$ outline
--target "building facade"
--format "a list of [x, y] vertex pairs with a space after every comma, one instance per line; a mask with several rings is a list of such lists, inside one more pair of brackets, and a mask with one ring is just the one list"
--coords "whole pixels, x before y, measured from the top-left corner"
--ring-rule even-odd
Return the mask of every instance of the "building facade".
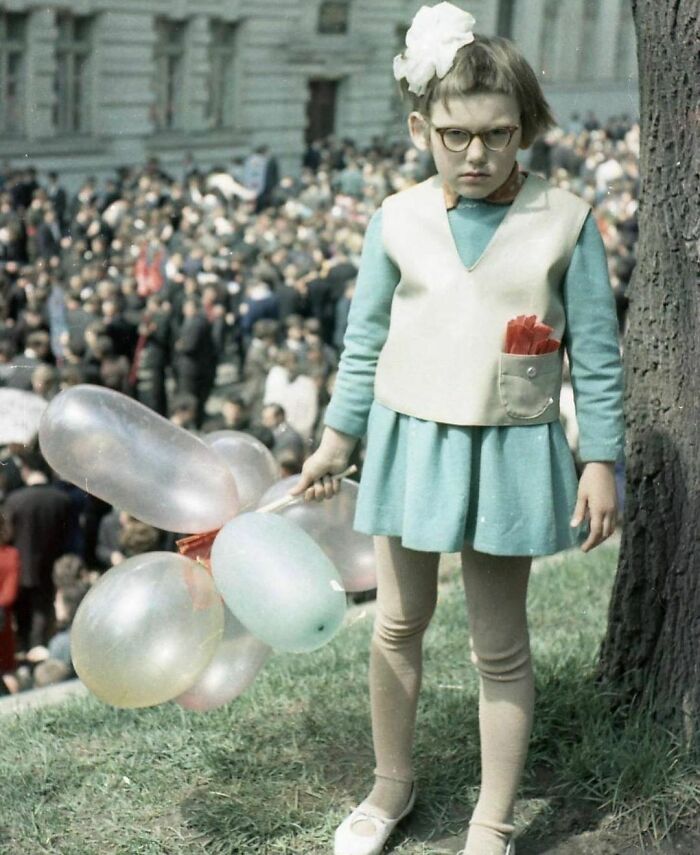
[[[67, 182], [88, 174], [111, 174], [116, 165], [138, 163], [153, 155], [176, 173], [189, 152], [198, 165], [225, 164], [267, 143], [285, 171], [295, 172], [307, 141], [332, 132], [366, 144], [374, 135], [401, 137], [404, 125], [391, 69], [393, 56], [402, 48], [405, 32], [421, 0], [69, 0], [56, 4], [32, 0], [0, 0], [0, 159], [16, 166], [29, 161], [40, 170], [57, 169]], [[454, 0], [475, 15], [479, 32], [513, 37], [538, 73], [559, 121], [592, 109], [602, 120], [611, 114], [638, 113], [634, 33], [630, 0]]]

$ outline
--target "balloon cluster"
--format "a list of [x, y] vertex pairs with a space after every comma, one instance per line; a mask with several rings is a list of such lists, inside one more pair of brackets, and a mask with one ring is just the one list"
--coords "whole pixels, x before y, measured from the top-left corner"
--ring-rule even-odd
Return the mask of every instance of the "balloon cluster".
[[172, 700], [188, 710], [211, 710], [236, 698], [250, 686], [273, 650], [308, 653], [327, 643], [340, 628], [346, 609], [346, 593], [376, 587], [371, 539], [352, 530], [357, 485], [345, 479], [338, 497], [321, 503], [288, 503], [276, 513], [264, 512], [290, 491], [298, 476], [280, 481], [275, 458], [256, 438], [237, 431], [218, 431], [202, 440], [125, 395], [98, 386], [78, 385], [58, 394], [45, 411], [39, 427], [39, 443], [46, 460], [61, 477], [152, 526], [191, 535], [179, 541], [180, 553], [154, 552], [134, 556], [104, 573], [81, 602], [71, 628], [71, 652], [77, 675], [99, 699], [119, 707], [145, 707]]

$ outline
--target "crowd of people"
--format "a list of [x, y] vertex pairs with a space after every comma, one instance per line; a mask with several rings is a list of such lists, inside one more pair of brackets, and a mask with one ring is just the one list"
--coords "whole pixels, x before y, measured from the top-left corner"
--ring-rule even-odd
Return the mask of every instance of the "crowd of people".
[[[80, 383], [95, 383], [126, 393], [189, 431], [202, 432], [225, 429], [250, 432], [273, 451], [283, 476], [299, 472], [305, 458], [317, 445], [340, 354], [366, 226], [385, 197], [432, 174], [432, 162], [412, 148], [377, 140], [363, 149], [351, 141], [331, 138], [308, 145], [299, 175], [280, 177], [276, 161], [264, 147], [245, 160], [203, 169], [188, 155], [178, 175], [166, 173], [155, 158], [141, 168], [125, 167], [103, 183], [89, 176], [74, 196], [66, 191], [56, 173], [40, 176], [31, 165], [0, 170], [0, 386], [31, 391], [48, 401], [61, 390]], [[91, 579], [130, 555], [172, 545], [172, 535], [156, 531], [58, 479], [46, 466], [36, 447], [0, 446], [0, 674], [0, 691], [15, 691], [34, 680], [39, 684], [72, 675], [65, 631]], [[639, 126], [624, 115], [602, 123], [589, 113], [547, 133], [525, 156], [523, 166], [576, 193], [591, 204], [607, 250], [620, 327], [624, 333], [627, 288], [636, 260]]]

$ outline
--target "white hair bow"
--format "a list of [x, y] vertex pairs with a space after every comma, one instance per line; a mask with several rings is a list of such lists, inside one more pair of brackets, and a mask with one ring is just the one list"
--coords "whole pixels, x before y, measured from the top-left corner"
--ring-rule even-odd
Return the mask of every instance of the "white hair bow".
[[456, 53], [461, 47], [474, 41], [473, 29], [475, 20], [473, 16], [448, 2], [442, 2], [432, 7], [424, 6], [417, 12], [406, 35], [406, 50], [394, 58], [393, 66], [394, 76], [398, 80], [406, 77], [409, 91], [419, 96], [424, 93], [430, 80], [436, 75], [441, 79], [446, 75], [452, 66]]

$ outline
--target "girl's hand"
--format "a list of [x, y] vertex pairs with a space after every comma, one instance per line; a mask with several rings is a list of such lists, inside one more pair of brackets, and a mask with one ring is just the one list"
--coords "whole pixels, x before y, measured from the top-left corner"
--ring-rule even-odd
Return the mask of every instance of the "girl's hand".
[[329, 427], [325, 427], [319, 447], [305, 462], [297, 485], [290, 491], [290, 495], [299, 495], [303, 492], [305, 501], [315, 500], [320, 501], [327, 498], [331, 498], [340, 491], [340, 480], [332, 477], [344, 471], [348, 466], [349, 459], [359, 438], [336, 431]]
[[589, 520], [590, 535], [581, 546], [582, 552], [588, 552], [604, 541], [615, 531], [618, 513], [616, 488], [613, 463], [603, 462], [590, 462], [585, 464], [579, 483], [577, 502], [571, 522], [572, 527], [580, 525], [585, 519]]

